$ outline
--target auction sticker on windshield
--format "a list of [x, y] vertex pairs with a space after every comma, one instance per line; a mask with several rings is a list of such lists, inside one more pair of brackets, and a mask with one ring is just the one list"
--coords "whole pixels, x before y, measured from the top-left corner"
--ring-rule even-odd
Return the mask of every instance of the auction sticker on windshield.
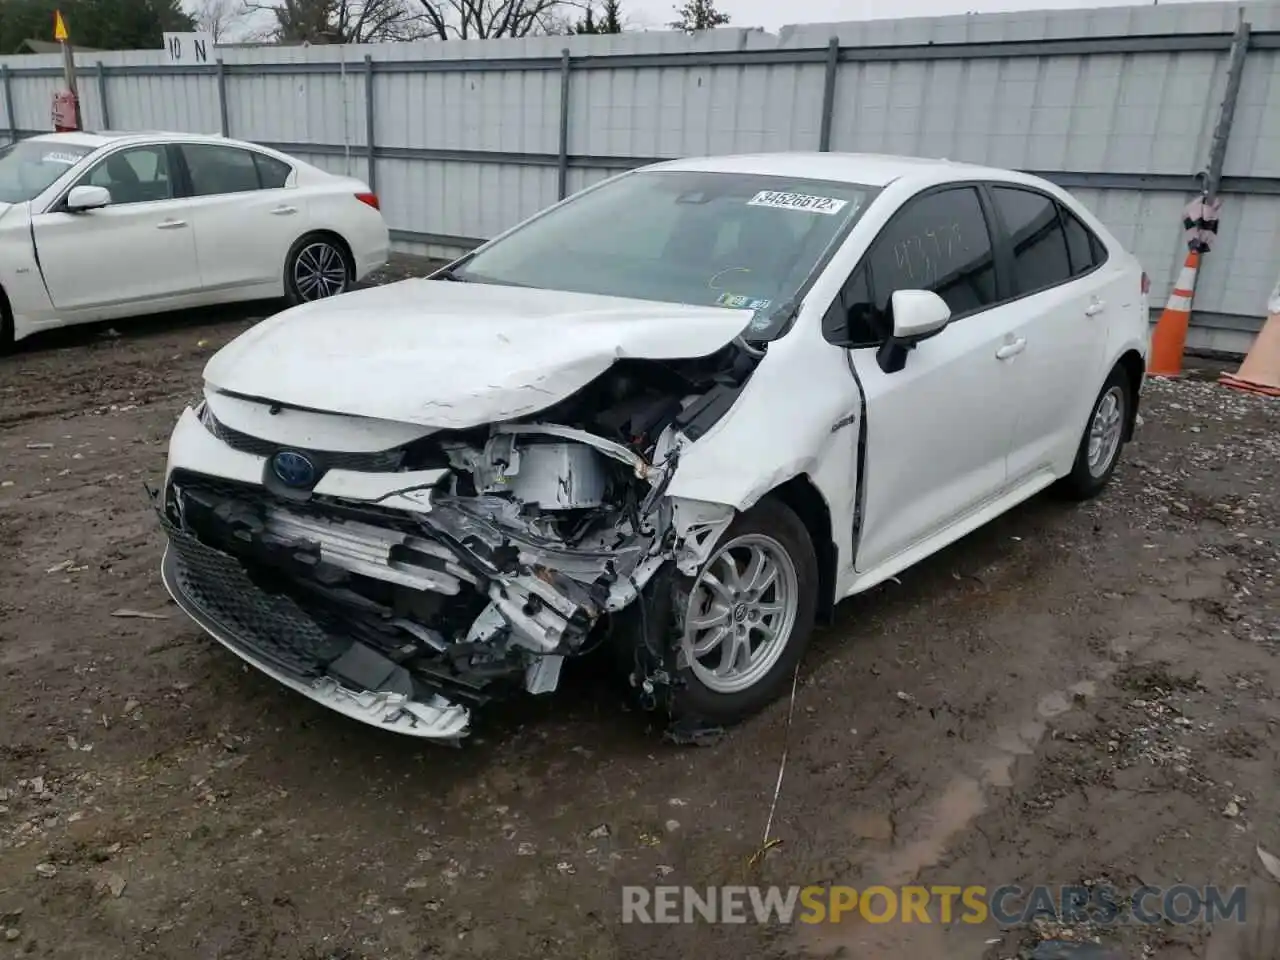
[[795, 210], [832, 215], [839, 213], [847, 204], [847, 200], [821, 196], [771, 191], [760, 191], [747, 204], [751, 206], [756, 206]]

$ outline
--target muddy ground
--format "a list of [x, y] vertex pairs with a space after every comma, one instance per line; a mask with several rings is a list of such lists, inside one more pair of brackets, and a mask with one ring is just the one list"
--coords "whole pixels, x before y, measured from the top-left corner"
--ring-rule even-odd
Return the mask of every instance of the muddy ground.
[[[1060, 941], [1098, 935], [1117, 957], [1201, 958], [1206, 936], [1202, 925], [1103, 929], [977, 926], [649, 926], [620, 924], [622, 883], [1000, 883], [1237, 884], [1259, 875], [1255, 844], [1280, 852], [1275, 725], [1280, 719], [1280, 545], [1280, 404], [1229, 392], [1204, 379], [1148, 384], [1141, 428], [1106, 496], [1081, 507], [1041, 496], [887, 585], [841, 606], [836, 625], [817, 636], [794, 697], [709, 746], [674, 747], [584, 664], [557, 695], [496, 710], [464, 750], [426, 747], [333, 716], [251, 671], [186, 621], [168, 601], [156, 573], [162, 545], [142, 484], [160, 478], [168, 432], [212, 351], [267, 312], [271, 305], [231, 315], [217, 311], [43, 336], [0, 363], [0, 957], [358, 960], [365, 958], [725, 958], [818, 955], [921, 960], [1068, 956]], [[766, 857], [747, 864], [761, 846], [784, 746], [790, 749]]]

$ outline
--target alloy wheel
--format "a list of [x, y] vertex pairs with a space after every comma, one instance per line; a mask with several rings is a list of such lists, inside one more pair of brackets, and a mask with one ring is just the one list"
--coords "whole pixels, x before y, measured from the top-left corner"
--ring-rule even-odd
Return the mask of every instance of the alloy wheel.
[[745, 534], [721, 546], [694, 582], [687, 605], [681, 657], [699, 682], [714, 693], [731, 694], [750, 688], [768, 673], [785, 650], [795, 624], [800, 593], [796, 565], [781, 543], [763, 534]]
[[324, 241], [314, 241], [299, 251], [294, 261], [293, 280], [299, 299], [307, 302], [333, 296], [344, 292], [348, 283], [348, 270], [343, 253], [332, 244]]
[[1096, 478], [1105, 475], [1117, 454], [1123, 429], [1124, 397], [1122, 388], [1116, 384], [1106, 391], [1099, 400], [1094, 412], [1090, 427], [1087, 458], [1090, 474]]

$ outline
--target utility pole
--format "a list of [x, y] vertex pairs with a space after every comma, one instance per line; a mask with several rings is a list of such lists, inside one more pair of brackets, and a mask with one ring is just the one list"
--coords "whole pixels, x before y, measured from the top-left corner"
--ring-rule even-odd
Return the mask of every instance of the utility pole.
[[[73, 114], [73, 129], [78, 130], [83, 129], [80, 103], [78, 92], [73, 46], [70, 40], [68, 29], [60, 11], [55, 11], [55, 26], [54, 33], [55, 39], [61, 47], [66, 88], [70, 95]], [[59, 126], [55, 121], [55, 127]]]

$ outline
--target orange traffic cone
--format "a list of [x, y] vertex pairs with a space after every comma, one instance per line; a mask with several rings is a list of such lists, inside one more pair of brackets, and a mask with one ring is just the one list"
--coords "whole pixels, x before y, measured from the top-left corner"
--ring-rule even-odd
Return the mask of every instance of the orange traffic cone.
[[1182, 375], [1182, 364], [1200, 258], [1200, 253], [1194, 248], [1189, 251], [1177, 281], [1153, 333], [1151, 343], [1151, 357], [1147, 373], [1151, 376], [1176, 377]]
[[1278, 282], [1268, 302], [1268, 317], [1236, 375], [1222, 375], [1220, 383], [1235, 388], [1280, 398], [1280, 282]]

